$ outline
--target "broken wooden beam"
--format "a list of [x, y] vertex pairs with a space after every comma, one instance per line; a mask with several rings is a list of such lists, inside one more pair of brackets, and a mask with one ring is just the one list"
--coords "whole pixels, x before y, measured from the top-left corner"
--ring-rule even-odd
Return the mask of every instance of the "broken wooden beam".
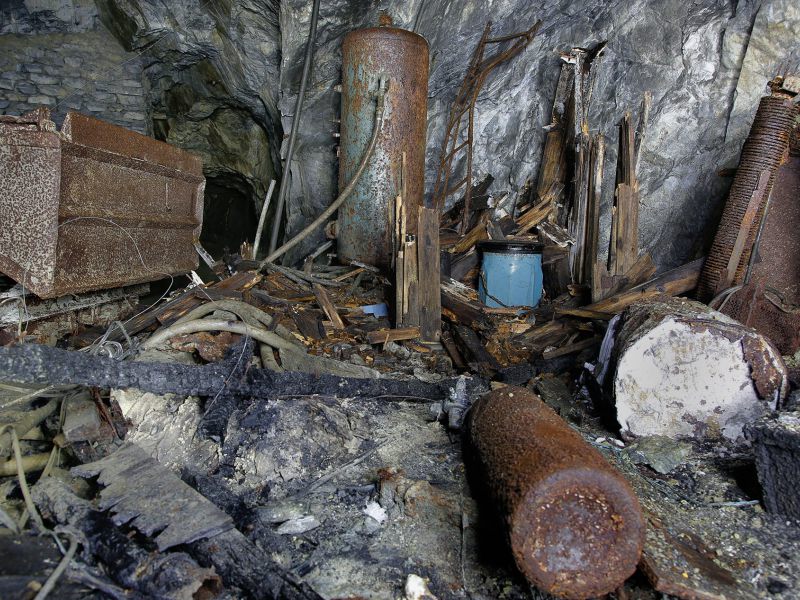
[[312, 288], [318, 304], [331, 322], [335, 330], [336, 329], [343, 330], [345, 326], [335, 306], [324, 288], [318, 284], [313, 284]]
[[652, 298], [661, 295], [676, 296], [690, 292], [696, 287], [704, 259], [699, 259], [667, 272], [633, 288], [584, 307], [578, 308], [556, 308], [556, 314], [580, 317], [597, 318], [603, 314], [612, 316], [620, 312], [638, 300]]
[[[112, 388], [125, 388], [132, 387], [158, 394], [172, 393], [184, 396], [215, 396], [223, 391], [243, 397], [270, 398], [318, 394], [331, 396], [361, 398], [389, 397], [399, 399], [410, 397], [438, 399], [446, 396], [450, 387], [455, 385], [456, 378], [448, 378], [436, 383], [427, 383], [415, 378], [401, 379], [362, 379], [324, 374], [318, 375], [289, 371], [280, 373], [261, 369], [249, 369], [241, 380], [229, 378], [234, 366], [234, 359], [202, 366], [193, 366], [178, 364], [122, 361], [34, 344], [0, 348], [0, 381], [36, 384], [76, 384]], [[482, 386], [477, 379], [470, 382], [471, 387]]]
[[420, 332], [422, 340], [428, 342], [438, 342], [441, 336], [441, 310], [439, 228], [438, 211], [420, 206], [418, 216], [418, 232], [417, 243], [418, 261], [418, 286], [417, 291], [418, 299]]
[[420, 337], [420, 327], [407, 327], [395, 329], [384, 329], [368, 332], [365, 338], [369, 344], [382, 344], [390, 341], [394, 342], [399, 341], [416, 339]]

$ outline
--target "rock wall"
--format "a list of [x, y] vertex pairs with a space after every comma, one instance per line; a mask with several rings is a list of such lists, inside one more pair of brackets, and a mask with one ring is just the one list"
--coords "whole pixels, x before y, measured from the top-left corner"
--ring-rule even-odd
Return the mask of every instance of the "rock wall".
[[97, 0], [101, 20], [128, 49], [141, 53], [146, 60], [144, 74], [150, 86], [149, 101], [152, 111], [154, 136], [202, 156], [207, 182], [203, 242], [218, 256], [224, 247], [237, 251], [240, 241], [253, 238], [260, 209], [270, 182], [279, 170], [277, 147], [281, 132], [276, 102], [279, 65], [277, 9], [277, 0], [184, 0], [180, 2], [165, 0]]
[[141, 58], [125, 50], [112, 34], [100, 25], [96, 8], [92, 2], [50, 2], [39, 0], [39, 2], [10, 2], [0, 13], [0, 114], [21, 114], [39, 106], [48, 106], [59, 124], [68, 110], [76, 110], [142, 133], [150, 132], [145, 103], [147, 90], [143, 83]]

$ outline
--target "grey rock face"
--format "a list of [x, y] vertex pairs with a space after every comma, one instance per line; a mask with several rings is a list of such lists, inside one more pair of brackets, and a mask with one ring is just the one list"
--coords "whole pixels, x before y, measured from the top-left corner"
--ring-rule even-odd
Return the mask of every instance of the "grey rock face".
[[[22, 34], [0, 35], [0, 100], [4, 101], [0, 109], [5, 114], [21, 114], [40, 105], [51, 108], [53, 119], [60, 124], [68, 110], [77, 110], [142, 133], [149, 131], [145, 102], [145, 89], [142, 79], [142, 63], [139, 57], [126, 51], [110, 33], [101, 27], [88, 31], [62, 33], [49, 31], [44, 23], [32, 23], [41, 28]], [[118, 99], [115, 93], [124, 93], [125, 101]]]
[[98, 12], [93, 0], [5, 0], [0, 6], [0, 35], [8, 33], [71, 33], [87, 31], [94, 29], [97, 22]]
[[154, 115], [156, 136], [203, 155], [206, 174], [230, 173], [244, 178], [252, 188], [253, 199], [259, 208], [271, 179], [276, 173], [277, 141], [280, 134], [277, 109], [278, 53], [278, 30], [276, 2], [272, 0], [247, 0], [224, 3], [195, 0], [175, 3], [164, 0], [100, 0], [98, 4], [103, 22], [125, 45], [137, 52], [143, 52], [148, 62], [145, 73], [151, 85], [150, 100]]

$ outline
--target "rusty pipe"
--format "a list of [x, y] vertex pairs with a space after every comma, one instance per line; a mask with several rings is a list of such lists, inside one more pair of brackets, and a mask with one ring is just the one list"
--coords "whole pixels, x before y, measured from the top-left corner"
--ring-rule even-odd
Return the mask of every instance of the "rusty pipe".
[[637, 498], [626, 481], [603, 457], [534, 394], [523, 388], [507, 387], [492, 392], [477, 401], [470, 413], [467, 440], [474, 450], [478, 470], [503, 518], [514, 558], [519, 569], [531, 583], [541, 590], [562, 598], [579, 599], [604, 595], [616, 589], [635, 571], [644, 543], [645, 523]]

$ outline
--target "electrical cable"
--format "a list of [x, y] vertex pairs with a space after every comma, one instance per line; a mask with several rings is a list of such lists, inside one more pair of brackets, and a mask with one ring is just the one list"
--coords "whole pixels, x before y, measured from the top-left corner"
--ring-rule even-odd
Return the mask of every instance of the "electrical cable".
[[314, 0], [312, 11], [308, 40], [306, 46], [303, 69], [299, 91], [295, 104], [292, 125], [288, 142], [286, 160], [279, 190], [269, 248], [269, 254], [274, 252], [277, 244], [288, 188], [289, 176], [302, 109], [307, 85], [310, 75], [313, 58], [320, 4], [320, 0]]
[[351, 180], [333, 203], [316, 219], [291, 239], [279, 248], [273, 251], [263, 260], [259, 264], [258, 271], [262, 270], [267, 264], [273, 262], [304, 239], [331, 216], [351, 194], [364, 170], [375, 149], [382, 128], [386, 87], [385, 81], [380, 79], [375, 114], [375, 122], [371, 139], [359, 165]]

